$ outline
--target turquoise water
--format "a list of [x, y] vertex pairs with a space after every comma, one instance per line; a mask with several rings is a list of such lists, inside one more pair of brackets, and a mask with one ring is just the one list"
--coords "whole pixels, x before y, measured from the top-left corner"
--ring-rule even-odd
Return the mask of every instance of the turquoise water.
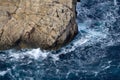
[[72, 42], [68, 45], [56, 51], [44, 51], [38, 48], [39, 49], [33, 49], [15, 50], [13, 49], [4, 51], [0, 51], [0, 80], [120, 80], [120, 2], [117, 0], [81, 0], [81, 2], [77, 4], [77, 9], [76, 7], [77, 13], [77, 19], [76, 19], [78, 26], [79, 32], [78, 34]]

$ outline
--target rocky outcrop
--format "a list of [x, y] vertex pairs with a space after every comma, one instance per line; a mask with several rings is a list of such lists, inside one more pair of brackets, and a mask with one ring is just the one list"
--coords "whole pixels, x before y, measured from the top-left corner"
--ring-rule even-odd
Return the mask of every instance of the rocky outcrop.
[[76, 0], [0, 0], [0, 50], [14, 48], [35, 48], [39, 47], [45, 49], [57, 49], [72, 40], [77, 33], [77, 28], [75, 20], [75, 10]]

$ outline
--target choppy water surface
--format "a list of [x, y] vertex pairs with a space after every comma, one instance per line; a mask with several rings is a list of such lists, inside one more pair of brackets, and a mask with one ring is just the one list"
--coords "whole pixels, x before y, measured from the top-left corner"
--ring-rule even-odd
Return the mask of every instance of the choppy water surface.
[[79, 29], [79, 33], [73, 41], [68, 45], [59, 50], [55, 51], [43, 51], [39, 49], [34, 49], [30, 50], [26, 49], [17, 51], [13, 49], [12, 50], [0, 51], [0, 80], [120, 80], [120, 4], [119, 0], [82, 0], [80, 1], [82, 2], [77, 4], [77, 10], [78, 16], [76, 21], [77, 21]]

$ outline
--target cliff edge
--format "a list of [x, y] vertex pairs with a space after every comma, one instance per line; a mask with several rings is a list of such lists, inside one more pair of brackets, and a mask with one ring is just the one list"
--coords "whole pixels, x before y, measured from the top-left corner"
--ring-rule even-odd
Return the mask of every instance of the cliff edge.
[[8, 49], [13, 48], [37, 48], [39, 47], [43, 49], [57, 49], [66, 44], [73, 39], [75, 35], [76, 35], [78, 30], [77, 27], [75, 20], [75, 7], [77, 0], [0, 0], [0, 50]]

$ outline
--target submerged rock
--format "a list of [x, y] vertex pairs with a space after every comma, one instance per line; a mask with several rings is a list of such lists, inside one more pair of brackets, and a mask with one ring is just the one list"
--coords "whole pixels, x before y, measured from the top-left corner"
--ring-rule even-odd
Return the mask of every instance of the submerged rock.
[[57, 49], [72, 40], [77, 33], [77, 26], [75, 20], [75, 9], [76, 1], [78, 0], [0, 0], [0, 50], [14, 48], [35, 48], [39, 47], [43, 49]]

